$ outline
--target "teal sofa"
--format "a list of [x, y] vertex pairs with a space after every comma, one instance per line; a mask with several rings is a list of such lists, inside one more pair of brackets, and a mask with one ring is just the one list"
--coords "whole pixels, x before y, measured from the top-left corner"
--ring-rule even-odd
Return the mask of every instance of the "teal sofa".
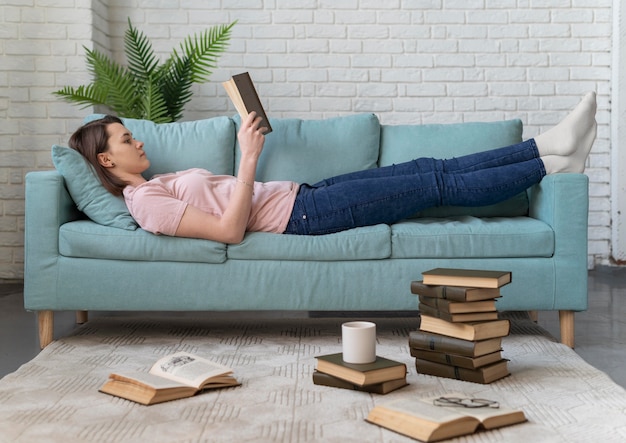
[[[59, 145], [51, 149], [56, 170], [30, 172], [26, 178], [25, 265], [24, 308], [38, 312], [41, 347], [53, 340], [53, 311], [76, 310], [79, 323], [87, 320], [86, 311], [388, 311], [416, 311], [417, 301], [410, 291], [410, 281], [421, 279], [421, 272], [436, 267], [512, 270], [513, 282], [502, 289], [503, 297], [497, 302], [498, 310], [521, 311], [560, 310], [561, 342], [574, 346], [574, 312], [587, 308], [587, 248], [588, 180], [585, 174], [560, 174], [548, 176], [539, 184], [506, 202], [479, 208], [445, 207], [425, 211], [394, 225], [376, 225], [323, 236], [299, 236], [249, 232], [240, 244], [230, 245], [204, 240], [155, 236], [137, 227], [122, 200], [105, 192], [78, 153]], [[337, 174], [405, 161], [419, 156], [450, 157], [520, 142], [523, 124], [519, 120], [441, 125], [382, 125], [374, 114], [361, 114], [320, 120], [272, 119], [273, 133], [268, 135], [256, 178], [260, 181], [287, 180], [312, 183]], [[152, 165], [146, 175], [199, 167], [223, 174], [233, 174], [240, 156], [236, 139], [239, 118], [219, 117], [204, 120], [157, 125], [148, 121], [125, 119], [125, 125], [143, 142]]]

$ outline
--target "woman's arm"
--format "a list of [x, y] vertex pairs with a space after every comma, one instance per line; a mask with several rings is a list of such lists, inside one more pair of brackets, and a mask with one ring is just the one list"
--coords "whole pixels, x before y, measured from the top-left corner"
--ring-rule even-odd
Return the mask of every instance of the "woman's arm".
[[230, 244], [240, 243], [244, 237], [249, 218], [252, 203], [253, 187], [259, 157], [262, 151], [265, 138], [263, 132], [263, 128], [258, 128], [262, 119], [253, 112], [243, 122], [238, 134], [238, 138], [241, 151], [241, 158], [237, 175], [237, 183], [222, 217], [216, 217], [190, 205], [186, 209], [176, 232], [176, 236], [208, 239]]

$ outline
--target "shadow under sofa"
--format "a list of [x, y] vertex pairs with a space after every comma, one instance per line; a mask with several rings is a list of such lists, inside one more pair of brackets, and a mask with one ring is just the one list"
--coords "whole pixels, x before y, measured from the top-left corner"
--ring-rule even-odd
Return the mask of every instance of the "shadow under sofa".
[[[574, 347], [574, 312], [587, 309], [587, 248], [588, 180], [585, 174], [555, 174], [510, 200], [492, 206], [475, 208], [446, 207], [429, 209], [397, 224], [365, 227], [323, 236], [303, 236], [249, 232], [240, 244], [230, 245], [204, 240], [157, 236], [136, 227], [122, 200], [107, 193], [77, 153], [63, 146], [52, 147], [55, 170], [30, 172], [26, 178], [25, 270], [24, 309], [38, 312], [40, 344], [43, 348], [53, 340], [53, 311], [77, 310], [77, 322], [87, 321], [87, 311], [416, 311], [417, 299], [410, 291], [410, 282], [421, 279], [421, 272], [438, 267], [512, 271], [513, 281], [504, 287], [497, 305], [499, 311], [559, 310], [562, 342]], [[273, 132], [268, 135], [257, 173], [257, 181], [282, 180], [311, 183], [333, 175], [425, 157], [446, 158], [521, 142], [522, 121], [418, 125], [382, 125], [372, 113], [316, 120], [272, 119]], [[136, 138], [143, 141], [151, 165], [145, 176], [198, 167], [220, 174], [234, 174], [240, 157], [236, 138], [239, 118], [219, 117], [204, 120], [156, 125], [150, 121], [123, 119]]]

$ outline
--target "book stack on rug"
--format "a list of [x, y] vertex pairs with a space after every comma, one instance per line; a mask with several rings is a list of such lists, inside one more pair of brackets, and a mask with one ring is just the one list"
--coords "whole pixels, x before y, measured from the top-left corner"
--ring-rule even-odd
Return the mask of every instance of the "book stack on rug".
[[501, 287], [511, 282], [511, 272], [503, 271], [437, 268], [423, 273], [423, 280], [411, 282], [411, 292], [419, 297], [420, 325], [419, 330], [411, 331], [409, 337], [410, 352], [415, 359], [416, 368], [419, 373], [444, 377], [485, 384], [498, 380], [509, 375], [508, 361], [502, 357], [502, 338], [510, 333], [510, 320], [499, 318], [496, 309], [496, 301], [501, 295], [500, 291]]
[[375, 362], [364, 364], [354, 364], [344, 362], [342, 352], [328, 355], [317, 356], [317, 365], [313, 375], [313, 384], [373, 393], [384, 394], [398, 389], [407, 385], [406, 377], [407, 371], [406, 364], [378, 356]]

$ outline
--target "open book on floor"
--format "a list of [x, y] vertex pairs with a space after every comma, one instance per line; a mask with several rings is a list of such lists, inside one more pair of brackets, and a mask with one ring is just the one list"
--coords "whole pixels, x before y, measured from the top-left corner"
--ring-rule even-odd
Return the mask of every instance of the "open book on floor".
[[[371, 410], [366, 420], [372, 423], [410, 437], [427, 442], [432, 442], [475, 433], [479, 429], [488, 430], [524, 422], [526, 418], [523, 411], [503, 407], [494, 402], [499, 407], [479, 407], [475, 408], [459, 406], [435, 406], [435, 397], [426, 398], [404, 397], [391, 402], [378, 405]], [[444, 398], [461, 399], [467, 396], [456, 394], [447, 394]]]
[[183, 398], [190, 397], [203, 390], [234, 386], [241, 384], [232, 376], [232, 369], [186, 352], [180, 352], [160, 359], [152, 367], [149, 372], [123, 372], [110, 374], [107, 382], [100, 388], [100, 392], [116, 396], [147, 405]]

